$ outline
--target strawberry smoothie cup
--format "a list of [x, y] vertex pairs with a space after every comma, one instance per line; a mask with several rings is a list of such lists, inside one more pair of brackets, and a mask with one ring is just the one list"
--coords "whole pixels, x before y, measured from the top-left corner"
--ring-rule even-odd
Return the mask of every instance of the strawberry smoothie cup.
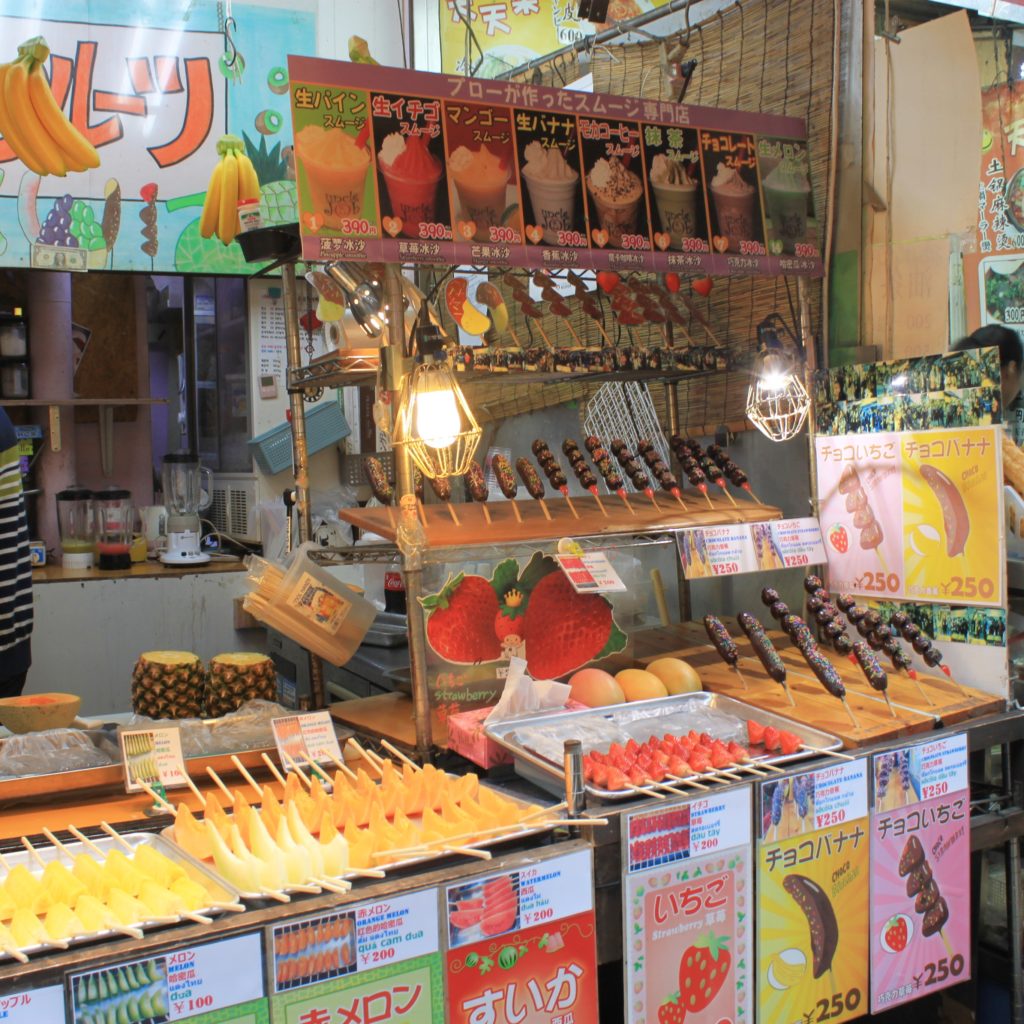
[[434, 223], [437, 218], [437, 188], [443, 169], [441, 162], [428, 150], [423, 136], [403, 137], [396, 132], [386, 136], [380, 152], [379, 167], [385, 182], [393, 213], [402, 223], [401, 234], [418, 239], [422, 223]]
[[325, 227], [339, 229], [344, 218], [361, 217], [367, 169], [370, 163], [370, 156], [366, 149], [358, 146], [350, 136], [337, 129], [329, 130], [316, 125], [307, 125], [296, 134], [295, 142], [301, 168], [304, 170], [313, 213], [322, 216]]

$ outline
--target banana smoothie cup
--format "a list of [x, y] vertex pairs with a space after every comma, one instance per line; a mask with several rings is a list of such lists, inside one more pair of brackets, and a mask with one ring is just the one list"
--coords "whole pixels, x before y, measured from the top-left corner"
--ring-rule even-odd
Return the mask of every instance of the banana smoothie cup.
[[526, 159], [521, 170], [530, 198], [536, 225], [542, 228], [544, 241], [550, 245], [558, 245], [558, 233], [572, 230], [573, 226], [579, 173], [567, 163], [561, 150], [556, 145], [546, 149], [538, 140], [528, 144], [523, 152]]
[[366, 175], [370, 162], [370, 153], [356, 144], [352, 137], [338, 129], [325, 129], [318, 125], [308, 125], [295, 134], [295, 144], [301, 165], [304, 169], [313, 212], [322, 217], [326, 227], [339, 229], [344, 218], [361, 217]]
[[508, 168], [502, 166], [498, 157], [484, 145], [474, 152], [461, 145], [449, 157], [448, 165], [451, 179], [454, 183], [461, 210], [461, 220], [474, 222], [476, 226], [474, 237], [477, 241], [489, 241], [491, 226], [500, 226], [505, 208], [509, 173]]
[[607, 230], [609, 237], [609, 246], [621, 248], [623, 235], [636, 233], [638, 226], [638, 216], [639, 204], [643, 196], [643, 186], [639, 177], [625, 167], [617, 157], [598, 159], [587, 177], [587, 185], [601, 228]]

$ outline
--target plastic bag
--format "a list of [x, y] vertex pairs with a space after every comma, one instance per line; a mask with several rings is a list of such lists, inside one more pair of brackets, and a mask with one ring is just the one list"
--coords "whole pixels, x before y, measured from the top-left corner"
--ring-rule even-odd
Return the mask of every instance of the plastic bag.
[[526, 672], [526, 661], [513, 656], [510, 660], [504, 688], [498, 703], [486, 720], [493, 724], [523, 715], [562, 709], [569, 699], [571, 691], [570, 685], [550, 680], [538, 681], [531, 678]]
[[0, 776], [19, 777], [57, 773], [107, 766], [118, 762], [120, 756], [107, 740], [92, 731], [69, 729], [56, 729], [9, 737], [0, 744]]

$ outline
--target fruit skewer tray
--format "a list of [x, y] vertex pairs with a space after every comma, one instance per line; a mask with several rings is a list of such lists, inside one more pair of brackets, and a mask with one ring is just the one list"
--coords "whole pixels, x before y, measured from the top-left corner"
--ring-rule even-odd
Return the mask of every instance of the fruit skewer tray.
[[[151, 833], [125, 833], [120, 837], [133, 848], [143, 845], [150, 845], [159, 853], [180, 866], [191, 880], [201, 884], [220, 906], [197, 908], [196, 912], [208, 916], [214, 916], [224, 912], [223, 904], [238, 903], [239, 893], [214, 872], [159, 835]], [[44, 871], [26, 849], [4, 853], [3, 859], [10, 870], [22, 866], [39, 879]], [[72, 862], [53, 845], [40, 843], [34, 847], [44, 864], [54, 861], [61, 863], [70, 871]], [[110, 928], [69, 937], [65, 941], [73, 946], [116, 937], [120, 934]], [[121, 842], [107, 836], [91, 837], [92, 844], [105, 856], [115, 850], [128, 854]], [[69, 840], [62, 844], [72, 857], [87, 856], [99, 863], [102, 859], [81, 842]], [[149, 930], [170, 924], [167, 918], [123, 922], [129, 926]], [[22, 953], [29, 955], [61, 947], [56, 942], [18, 948]], [[6, 880], [9, 870], [0, 875], [0, 886]], [[10, 954], [4, 951], [0, 955], [8, 959]]]
[[[564, 773], [561, 754], [564, 739], [581, 739], [584, 753], [607, 749], [611, 742], [625, 743], [630, 737], [640, 742], [653, 734], [687, 734], [690, 730], [705, 731], [716, 738], [735, 739], [747, 746], [747, 720], [795, 733], [803, 743], [816, 750], [800, 750], [792, 754], [759, 754], [757, 748], [751, 749], [752, 765], [764, 764], [779, 765], [818, 755], [817, 751], [839, 750], [843, 745], [838, 737], [800, 722], [794, 723], [772, 712], [719, 694], [700, 692], [606, 707], [551, 714], [524, 716], [484, 727], [488, 736], [511, 752], [518, 775], [558, 795], [564, 791]], [[608, 801], [636, 798], [634, 790], [604, 790], [587, 783], [587, 792], [595, 798]], [[690, 776], [704, 785], [716, 781], [713, 775]], [[728, 776], [719, 775], [718, 781], [733, 782]], [[742, 774], [742, 778], [753, 779], [753, 775]]]
[[[572, 496], [571, 501], [578, 515], [574, 516], [567, 499], [552, 497], [543, 499], [551, 519], [546, 518], [540, 502], [535, 500], [504, 500], [475, 504], [456, 504], [452, 506], [458, 525], [444, 504], [421, 505], [420, 513], [429, 547], [466, 546], [537, 541], [562, 536], [591, 536], [642, 533], [661, 530], [772, 520], [782, 518], [778, 508], [740, 499], [735, 506], [724, 497], [712, 496], [710, 506], [702, 495], [683, 491], [685, 510], [669, 495], [657, 493], [657, 508], [642, 494], [629, 495], [630, 509], [614, 494], [601, 495], [601, 503], [607, 514], [602, 513], [593, 496]], [[339, 516], [354, 525], [391, 541], [395, 540], [399, 513], [396, 509], [381, 507], [339, 508]]]

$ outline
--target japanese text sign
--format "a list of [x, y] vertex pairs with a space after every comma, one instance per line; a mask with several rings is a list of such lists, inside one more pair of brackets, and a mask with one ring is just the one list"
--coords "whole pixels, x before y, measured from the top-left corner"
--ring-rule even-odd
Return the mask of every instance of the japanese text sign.
[[292, 56], [289, 62], [300, 224], [304, 257], [432, 263], [711, 273], [820, 274], [822, 268], [812, 207], [805, 123], [798, 119], [677, 104]]
[[625, 816], [622, 827], [624, 876], [623, 959], [628, 1024], [666, 1019], [708, 1024], [751, 1017], [752, 916], [751, 897], [751, 788], [746, 786], [717, 792], [714, 796], [666, 805]]
[[758, 957], [757, 1018], [769, 1021], [846, 1021], [865, 1015], [868, 995], [868, 863], [869, 841], [867, 759], [861, 759], [764, 783], [760, 787], [756, 928]]
[[680, 531], [676, 537], [685, 577], [689, 579], [709, 578], [782, 568], [817, 564], [826, 560], [818, 520], [812, 517], [752, 524], [735, 524], [713, 527], [703, 527]]
[[62, 1021], [64, 1017], [64, 991], [59, 985], [17, 992], [10, 992], [0, 997], [0, 1019], [7, 1024], [36, 1024], [42, 1020]]
[[966, 736], [961, 734], [874, 755], [872, 761], [874, 796], [871, 823], [871, 1010], [880, 1012], [968, 979], [970, 975], [970, 834]]
[[820, 512], [832, 589], [873, 597], [997, 606], [1005, 602], [1005, 538], [1002, 528], [1002, 484], [1000, 430], [997, 426], [815, 438]]
[[550, 1024], [553, 1019], [566, 1024], [584, 1024], [598, 1020], [592, 855], [589, 849], [534, 862], [522, 869], [477, 879], [447, 888], [449, 947], [447, 961], [449, 1024]]
[[394, 897], [275, 926], [272, 930], [274, 994], [271, 999], [271, 1018], [274, 1024], [369, 1024], [396, 1019], [411, 1024], [429, 1024], [444, 1017], [436, 889], [399, 894]]

